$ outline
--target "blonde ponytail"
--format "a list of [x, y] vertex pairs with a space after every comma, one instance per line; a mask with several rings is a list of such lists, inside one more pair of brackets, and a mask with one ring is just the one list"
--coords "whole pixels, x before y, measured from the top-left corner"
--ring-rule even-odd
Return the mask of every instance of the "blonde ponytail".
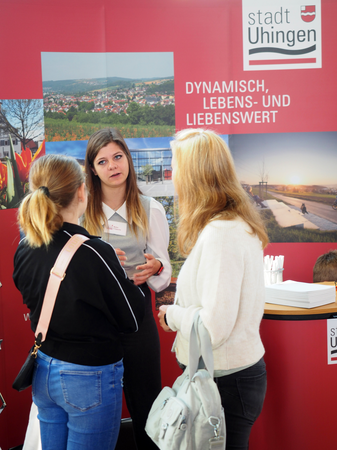
[[61, 155], [47, 155], [40, 158], [32, 165], [29, 176], [29, 185], [30, 193], [23, 199], [18, 212], [18, 218], [19, 224], [26, 237], [28, 245], [32, 247], [48, 246], [52, 241], [54, 233], [62, 227], [63, 223], [63, 219], [60, 213], [61, 209], [69, 206], [73, 200], [78, 189], [84, 181], [84, 174], [79, 164], [74, 158]]
[[38, 189], [29, 194], [24, 198], [20, 207], [18, 216], [20, 225], [31, 247], [39, 247], [44, 244], [47, 245], [52, 241], [53, 234], [62, 226], [63, 222], [62, 218], [58, 213], [56, 205], [53, 203], [41, 189]]

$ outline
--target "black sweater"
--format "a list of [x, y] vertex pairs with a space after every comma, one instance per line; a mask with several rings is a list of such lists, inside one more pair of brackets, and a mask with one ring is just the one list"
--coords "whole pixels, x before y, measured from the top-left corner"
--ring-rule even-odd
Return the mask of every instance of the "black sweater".
[[128, 279], [112, 246], [99, 238], [89, 235], [85, 229], [77, 225], [64, 223], [63, 227], [54, 235], [52, 243], [48, 247], [30, 248], [23, 238], [14, 255], [14, 283], [23, 296], [23, 301], [30, 310], [31, 329], [35, 332], [37, 325], [50, 272], [61, 249], [73, 234], [81, 234], [91, 238], [80, 246], [70, 262], [65, 277], [60, 286], [46, 339], [43, 343], [41, 349], [47, 355], [63, 361], [84, 365], [95, 366], [111, 364], [118, 361], [124, 356], [119, 338], [119, 333], [128, 333], [137, 331], [144, 314], [144, 293]]

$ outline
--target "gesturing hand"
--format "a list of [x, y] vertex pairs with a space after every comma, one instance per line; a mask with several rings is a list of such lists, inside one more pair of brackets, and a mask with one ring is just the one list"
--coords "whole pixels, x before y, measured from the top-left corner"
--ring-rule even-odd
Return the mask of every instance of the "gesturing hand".
[[139, 272], [134, 274], [134, 275], [133, 279], [135, 284], [138, 285], [145, 283], [149, 277], [150, 277], [157, 273], [161, 266], [161, 265], [160, 261], [156, 259], [153, 255], [144, 253], [144, 255], [147, 261], [145, 264], [140, 265], [136, 267], [136, 270], [139, 270]]
[[124, 265], [124, 261], [128, 260], [127, 259], [126, 255], [125, 257], [125, 252], [118, 248], [115, 248], [115, 251], [119, 259], [122, 266]]

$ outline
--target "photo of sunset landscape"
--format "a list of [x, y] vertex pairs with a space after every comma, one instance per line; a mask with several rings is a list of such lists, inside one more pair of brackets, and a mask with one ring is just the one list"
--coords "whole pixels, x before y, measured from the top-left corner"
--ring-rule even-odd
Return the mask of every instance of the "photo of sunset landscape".
[[334, 207], [337, 196], [337, 176], [336, 172], [337, 154], [337, 132], [315, 132], [307, 133], [251, 134], [229, 136], [229, 145], [241, 183], [247, 190], [251, 189], [254, 195], [264, 201], [256, 206], [261, 208], [261, 213], [265, 218], [269, 236], [271, 242], [335, 242], [337, 238], [337, 211]]

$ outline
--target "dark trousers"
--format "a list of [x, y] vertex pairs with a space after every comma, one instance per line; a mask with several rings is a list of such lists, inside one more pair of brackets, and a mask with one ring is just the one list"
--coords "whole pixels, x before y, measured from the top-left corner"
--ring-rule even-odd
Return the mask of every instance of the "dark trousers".
[[263, 358], [254, 365], [248, 368], [230, 375], [215, 378], [220, 394], [223, 407], [224, 407], [227, 434], [226, 443], [226, 450], [247, 450], [249, 447], [249, 438], [252, 426], [261, 412], [266, 392], [267, 384], [266, 370]]
[[148, 414], [154, 401], [161, 390], [160, 353], [160, 347], [159, 336], [157, 326], [153, 316], [151, 300], [151, 292], [147, 285], [144, 283], [141, 287], [146, 296], [146, 309], [144, 319], [137, 332], [130, 334], [125, 334], [121, 336], [124, 352], [124, 392], [126, 403], [132, 419], [133, 425], [134, 435], [138, 450], [144, 450], [159, 449], [147, 435], [145, 431], [145, 426]]

